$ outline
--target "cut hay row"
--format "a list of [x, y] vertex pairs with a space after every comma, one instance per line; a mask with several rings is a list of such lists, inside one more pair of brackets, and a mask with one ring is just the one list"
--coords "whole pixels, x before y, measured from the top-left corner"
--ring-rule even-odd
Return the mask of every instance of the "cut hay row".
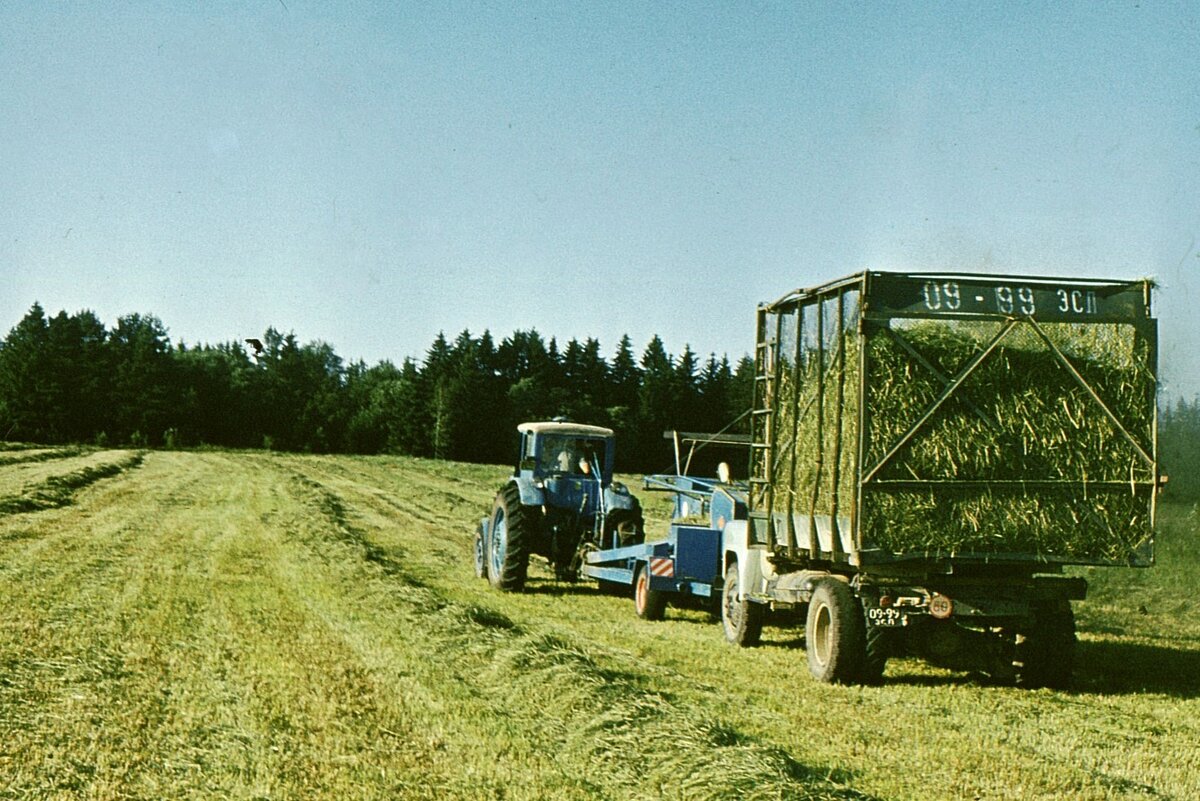
[[[583, 645], [574, 636], [527, 626], [491, 608], [456, 600], [438, 591], [398, 544], [382, 546], [351, 518], [356, 505], [313, 478], [294, 476], [290, 488], [326, 522], [319, 528], [298, 527], [293, 534], [324, 565], [354, 565], [343, 548], [362, 553], [353, 582], [368, 594], [380, 580], [386, 583], [391, 610], [410, 622], [409, 636], [420, 641], [421, 653], [433, 663], [454, 666], [455, 679], [477, 697], [488, 699], [484, 721], [497, 720], [506, 732], [525, 732], [526, 746], [575, 768], [562, 775], [544, 774], [550, 783], [532, 794], [536, 797], [581, 796], [633, 797], [648, 792], [656, 798], [791, 799], [798, 801], [870, 801], [873, 797], [833, 781], [827, 773], [802, 764], [784, 750], [748, 736], [716, 716], [647, 686], [650, 678], [643, 662], [596, 644]], [[462, 777], [432, 777], [416, 796], [457, 797], [463, 792]], [[486, 786], [487, 795], [522, 795], [514, 787]], [[511, 756], [518, 763], [524, 756], [521, 749]]]
[[119, 450], [96, 452], [86, 456], [6, 466], [0, 470], [0, 515], [34, 511], [62, 506], [70, 502], [71, 496], [81, 488], [138, 466], [143, 458], [143, 453]]
[[[41, 515], [0, 518], [0, 798], [457, 799], [883, 799], [897, 801], [956, 798], [1103, 801], [1119, 798], [1200, 798], [1200, 650], [1200, 614], [1189, 601], [1200, 556], [1195, 512], [1167, 505], [1160, 534], [1160, 565], [1153, 571], [1082, 570], [1094, 590], [1077, 608], [1082, 636], [1075, 692], [1025, 691], [950, 674], [909, 658], [892, 661], [885, 687], [831, 687], [804, 678], [802, 641], [791, 628], [768, 625], [761, 648], [731, 649], [705, 611], [671, 607], [665, 622], [638, 621], [628, 600], [540, 575], [523, 594], [498, 594], [473, 577], [469, 558], [472, 529], [511, 467], [439, 464], [447, 495], [434, 494], [433, 462], [395, 457], [324, 457], [278, 454], [152, 451], [139, 468], [77, 495], [70, 506]], [[399, 511], [416, 498], [455, 522], [420, 523]], [[479, 486], [476, 511], [448, 509], [462, 481]]]
[[83, 453], [84, 449], [77, 447], [48, 448], [40, 447], [29, 447], [11, 450], [0, 449], [0, 468], [23, 463], [41, 462], [74, 457]]

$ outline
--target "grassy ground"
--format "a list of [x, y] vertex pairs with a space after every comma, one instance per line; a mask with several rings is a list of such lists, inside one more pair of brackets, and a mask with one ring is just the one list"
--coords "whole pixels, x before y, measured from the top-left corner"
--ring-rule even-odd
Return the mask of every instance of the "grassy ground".
[[705, 612], [671, 609], [662, 624], [638, 621], [628, 599], [598, 594], [589, 585], [564, 585], [535, 569], [526, 595], [499, 595], [471, 575], [470, 536], [504, 474], [503, 469], [394, 458], [335, 458], [258, 454], [113, 452], [38, 461], [38, 478], [4, 483], [16, 464], [0, 467], [7, 498], [54, 497], [54, 504], [12, 507], [0, 520], [0, 798], [662, 798], [1013, 799], [1200, 798], [1200, 613], [1195, 609], [1200, 525], [1195, 508], [1163, 509], [1158, 566], [1149, 570], [1089, 570], [1092, 597], [1078, 606], [1082, 650], [1075, 691], [1067, 693], [989, 686], [904, 659], [891, 664], [882, 688], [819, 686], [808, 677], [798, 628], [768, 627], [763, 648], [729, 648]]

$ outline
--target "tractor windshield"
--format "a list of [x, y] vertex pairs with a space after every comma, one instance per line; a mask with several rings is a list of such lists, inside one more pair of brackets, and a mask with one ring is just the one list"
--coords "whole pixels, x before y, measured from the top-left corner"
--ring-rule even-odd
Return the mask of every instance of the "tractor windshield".
[[544, 472], [555, 472], [586, 475], [591, 475], [594, 470], [602, 470], [604, 462], [605, 444], [602, 440], [565, 436], [549, 435], [544, 438], [540, 454], [539, 467]]

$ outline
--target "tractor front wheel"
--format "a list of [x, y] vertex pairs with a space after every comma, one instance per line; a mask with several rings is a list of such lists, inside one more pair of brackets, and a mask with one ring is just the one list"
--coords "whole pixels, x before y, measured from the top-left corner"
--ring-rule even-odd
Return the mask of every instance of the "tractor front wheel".
[[531, 532], [531, 510], [521, 505], [519, 491], [515, 484], [508, 484], [498, 493], [492, 515], [490, 535], [487, 544], [487, 573], [491, 585], [498, 590], [518, 592], [522, 591], [526, 580]]

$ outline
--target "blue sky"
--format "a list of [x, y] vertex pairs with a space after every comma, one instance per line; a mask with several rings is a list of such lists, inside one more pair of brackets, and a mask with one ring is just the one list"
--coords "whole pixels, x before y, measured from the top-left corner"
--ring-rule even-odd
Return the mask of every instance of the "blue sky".
[[993, 271], [1158, 279], [1163, 377], [1171, 394], [1200, 394], [1200, 241], [1200, 7], [1193, 3], [734, 3], [320, 3], [261, 0], [241, 3], [3, 3], [0, 16], [0, 330], [13, 326], [36, 299], [51, 311], [93, 309], [107, 322], [132, 311], [158, 314], [177, 341], [216, 342], [258, 335], [269, 325], [330, 343], [348, 360], [420, 357], [438, 331], [537, 329], [560, 339], [598, 337], [608, 355], [626, 332], [639, 350], [657, 332], [671, 349], [739, 356], [752, 348], [755, 303], [861, 269]]

